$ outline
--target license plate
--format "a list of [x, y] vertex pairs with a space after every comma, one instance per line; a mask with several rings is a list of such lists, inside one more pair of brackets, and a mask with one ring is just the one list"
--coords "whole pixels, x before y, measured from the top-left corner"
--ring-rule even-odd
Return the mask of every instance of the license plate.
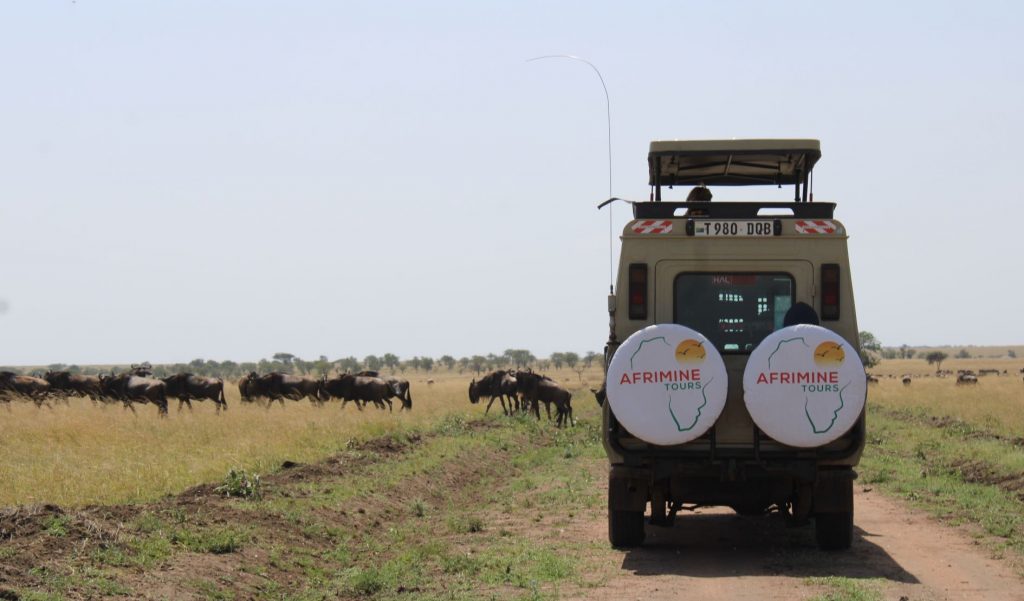
[[694, 225], [694, 236], [726, 237], [769, 237], [773, 235], [773, 222], [769, 220], [748, 221], [738, 220], [695, 220]]

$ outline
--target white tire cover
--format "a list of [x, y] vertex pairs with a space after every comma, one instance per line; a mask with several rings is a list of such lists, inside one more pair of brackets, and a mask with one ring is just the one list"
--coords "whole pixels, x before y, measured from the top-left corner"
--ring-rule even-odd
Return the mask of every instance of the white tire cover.
[[727, 396], [728, 378], [723, 360], [713, 344], [703, 335], [687, 327], [674, 324], [657, 324], [634, 333], [618, 348], [610, 363], [607, 375], [607, 399], [616, 418], [631, 434], [647, 442], [658, 445], [672, 445], [686, 443], [703, 435], [715, 422], [723, 410]]
[[864, 408], [867, 390], [865, 370], [856, 350], [835, 332], [816, 325], [794, 325], [779, 330], [766, 337], [749, 357], [743, 379], [745, 404], [755, 424], [770, 437], [789, 446], [807, 448], [822, 446], [839, 438], [853, 426]]

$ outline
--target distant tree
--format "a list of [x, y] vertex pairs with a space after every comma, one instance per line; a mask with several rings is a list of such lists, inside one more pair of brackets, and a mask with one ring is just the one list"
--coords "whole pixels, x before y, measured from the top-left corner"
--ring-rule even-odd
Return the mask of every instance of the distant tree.
[[560, 352], [556, 352], [551, 354], [548, 360], [554, 365], [555, 369], [560, 369], [565, 362], [564, 354]]
[[419, 356], [415, 356], [405, 362], [406, 366], [418, 372], [422, 365], [422, 361]]
[[470, 357], [462, 357], [458, 359], [458, 366], [459, 370], [458, 370], [461, 375], [465, 370], [469, 369], [470, 363]]
[[936, 371], [941, 370], [941, 363], [949, 357], [946, 353], [939, 351], [933, 351], [926, 354], [924, 358], [929, 365], [936, 364]]
[[536, 357], [529, 351], [525, 349], [507, 349], [503, 356], [507, 358], [509, 362], [515, 365], [519, 369], [524, 369], [534, 362], [536, 362]]
[[971, 357], [970, 353], [966, 349], [962, 349], [956, 353], [955, 358], [960, 359], [967, 359]]
[[239, 364], [230, 360], [225, 360], [218, 365], [218, 375], [223, 378], [227, 379], [231, 378], [235, 378], [241, 375]]
[[390, 370], [394, 370], [399, 366], [400, 362], [399, 357], [394, 354], [390, 353], [383, 354], [382, 360], [383, 364]]
[[244, 362], [239, 365], [240, 373], [246, 375], [259, 369], [258, 364], [253, 362]]
[[1017, 355], [1014, 349], [1008, 349], [1007, 354], [1008, 358], [1017, 358]]
[[369, 370], [376, 371], [382, 370], [381, 369], [384, 364], [384, 361], [380, 358], [374, 355], [369, 355], [364, 358], [363, 363], [364, 367]]
[[456, 359], [450, 355], [444, 355], [437, 360], [441, 364], [450, 372], [456, 364]]
[[863, 365], [868, 368], [873, 367], [878, 364], [881, 353], [881, 343], [873, 334], [867, 331], [862, 331], [859, 333], [860, 355]]
[[563, 359], [565, 363], [570, 369], [574, 369], [579, 362], [580, 359], [578, 354], [574, 352], [564, 352], [563, 355]]
[[474, 355], [469, 361], [472, 368], [478, 376], [484, 370], [488, 363], [487, 358], [483, 356], [478, 355]]
[[186, 371], [198, 375], [207, 375], [206, 361], [200, 357], [189, 362]]
[[67, 366], [62, 363], [55, 363], [47, 366], [47, 371], [63, 371], [67, 370]]
[[420, 366], [425, 372], [429, 372], [433, 369], [434, 365], [434, 359], [429, 357], [421, 357], [420, 360]]
[[339, 359], [334, 362], [338, 370], [343, 373], [355, 373], [361, 370], [361, 363], [357, 358], [353, 356], [343, 358]]
[[325, 355], [321, 355], [313, 364], [312, 368], [318, 376], [325, 377], [325, 378], [329, 376], [331, 367], [331, 363]]
[[915, 355], [917, 351], [916, 350], [912, 348], [908, 348], [906, 351], [906, 358], [908, 359], [912, 359]]
[[588, 351], [583, 358], [583, 361], [586, 368], [590, 368], [594, 360], [601, 356], [599, 353], [592, 351]]
[[900, 355], [898, 350], [894, 348], [890, 347], [883, 347], [881, 351], [881, 355], [883, 359], [897, 359]]
[[295, 355], [288, 353], [275, 353], [272, 357], [272, 359], [285, 365], [290, 366], [293, 360], [296, 358]]

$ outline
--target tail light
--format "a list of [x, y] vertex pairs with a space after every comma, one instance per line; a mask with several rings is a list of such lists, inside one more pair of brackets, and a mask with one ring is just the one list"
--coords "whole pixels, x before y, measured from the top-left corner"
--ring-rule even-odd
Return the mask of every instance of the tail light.
[[648, 268], [646, 264], [630, 264], [629, 269], [629, 319], [638, 320], [646, 320], [648, 312], [647, 308], [648, 304], [648, 288], [647, 284]]
[[839, 319], [840, 315], [840, 268], [838, 264], [822, 264], [821, 269], [822, 295], [821, 302], [821, 319], [828, 320], [834, 321]]

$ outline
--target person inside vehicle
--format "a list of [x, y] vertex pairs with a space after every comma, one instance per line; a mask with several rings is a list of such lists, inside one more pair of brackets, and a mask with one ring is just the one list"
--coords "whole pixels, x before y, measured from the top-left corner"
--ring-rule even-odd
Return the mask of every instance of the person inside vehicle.
[[[698, 186], [694, 187], [689, 193], [685, 202], [710, 202], [712, 199], [712, 192], [702, 183]], [[689, 208], [687, 211], [686, 216], [707, 216], [708, 212], [703, 209]]]
[[820, 325], [820, 321], [818, 315], [813, 307], [803, 302], [797, 302], [786, 312], [783, 322], [783, 327], [801, 324]]
[[687, 198], [687, 202], [710, 202], [713, 196], [712, 192], [702, 183], [700, 185], [693, 188], [689, 193]]

